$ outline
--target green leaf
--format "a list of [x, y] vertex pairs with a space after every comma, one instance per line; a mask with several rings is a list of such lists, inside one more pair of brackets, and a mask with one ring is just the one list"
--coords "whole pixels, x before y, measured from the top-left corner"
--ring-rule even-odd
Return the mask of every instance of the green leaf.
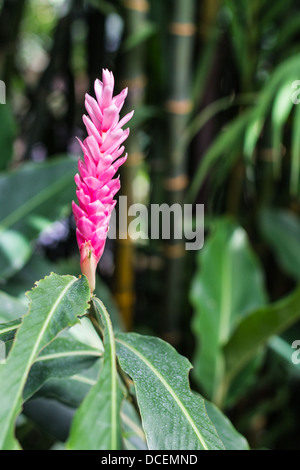
[[300, 222], [299, 217], [292, 213], [282, 210], [276, 210], [266, 209], [261, 212], [259, 219], [259, 224], [260, 230], [264, 238], [275, 252], [278, 262], [283, 269], [296, 280], [300, 280]]
[[148, 121], [161, 118], [161, 113], [162, 115], [160, 108], [152, 105], [143, 105], [138, 108], [134, 114], [134, 115], [130, 122], [130, 128], [134, 130], [137, 128], [141, 127], [143, 125]]
[[35, 219], [31, 220], [31, 216], [45, 216], [50, 220], [54, 220], [60, 215], [64, 205], [69, 205], [71, 200], [75, 194], [74, 176], [77, 166], [77, 162], [70, 158], [56, 158], [44, 163], [28, 163], [16, 171], [8, 173], [4, 173], [0, 175], [0, 205], [1, 209], [0, 220], [0, 232], [12, 228], [19, 231], [30, 237], [36, 234]]
[[207, 413], [209, 417], [213, 423], [223, 443], [226, 450], [249, 450], [249, 446], [245, 438], [234, 428], [232, 424], [226, 416], [213, 404], [205, 400], [205, 406]]
[[0, 366], [0, 400], [1, 404], [0, 413], [0, 449], [13, 449], [18, 447], [13, 434], [14, 424], [21, 408], [23, 390], [31, 367], [42, 348], [51, 342], [63, 329], [74, 324], [78, 321], [77, 317], [84, 314], [87, 308], [90, 295], [89, 285], [85, 277], [78, 279], [72, 276], [60, 276], [53, 274], [40, 281], [34, 289], [28, 293], [30, 304], [29, 311], [24, 317], [5, 365]]
[[28, 379], [24, 390], [23, 397], [25, 401], [30, 397], [48, 380], [52, 378], [62, 378], [78, 374], [82, 371], [92, 366], [95, 362], [103, 353], [103, 347], [95, 348], [88, 344], [83, 343], [69, 334], [70, 330], [58, 337], [45, 348], [41, 352], [32, 365]]
[[248, 94], [243, 94], [236, 97], [232, 95], [227, 96], [213, 102], [204, 108], [200, 113], [193, 117], [191, 121], [178, 141], [177, 146], [175, 150], [177, 157], [188, 148], [188, 146], [192, 140], [198, 133], [204, 125], [218, 113], [227, 109], [233, 106], [245, 105], [249, 105], [253, 103], [254, 95], [250, 93]]
[[273, 125], [272, 134], [272, 144], [274, 155], [274, 170], [275, 176], [279, 176], [281, 167], [281, 160], [282, 154], [281, 145], [283, 137], [283, 129], [286, 122], [293, 106], [293, 102], [291, 96], [291, 89], [292, 83], [291, 79], [284, 83], [277, 93], [273, 106], [272, 111], [272, 127]]
[[98, 324], [101, 320], [104, 326], [104, 352], [103, 363], [99, 377], [96, 383], [91, 389], [79, 408], [74, 417], [69, 438], [67, 444], [67, 448], [71, 450], [116, 450], [121, 449], [121, 423], [120, 414], [122, 395], [118, 382], [114, 335], [110, 318], [102, 302], [98, 299], [94, 298], [92, 303]]
[[300, 318], [300, 286], [292, 294], [271, 305], [259, 309], [253, 312], [244, 318], [237, 327], [224, 349], [226, 364], [229, 378], [234, 376], [253, 356], [272, 336], [280, 334]]
[[97, 380], [102, 364], [102, 359], [98, 359], [93, 366], [79, 374], [63, 379], [53, 378], [49, 379], [37, 393], [36, 396], [41, 397], [51, 398], [61, 402], [73, 408], [78, 408], [90, 390], [92, 386], [96, 384]]
[[21, 319], [17, 319], [9, 322], [4, 323], [0, 323], [0, 341], [5, 342], [7, 342], [13, 340], [17, 331], [21, 324]]
[[149, 450], [194, 450], [225, 449], [213, 425], [207, 415], [203, 399], [191, 392], [188, 375], [191, 365], [185, 357], [179, 355], [173, 347], [161, 339], [132, 333], [116, 335], [117, 352], [121, 367], [133, 379], [136, 389], [137, 399], [141, 414], [143, 426], [146, 436]]
[[[35, 397], [50, 398], [62, 403], [66, 404], [70, 407], [77, 408], [88, 393], [92, 386], [96, 384], [100, 366], [98, 361], [94, 366], [80, 374], [77, 374], [69, 378], [59, 379], [50, 379], [38, 393]], [[147, 448], [145, 436], [142, 428], [140, 419], [132, 404], [123, 399], [121, 410], [121, 420], [122, 434], [125, 447], [128, 450], [144, 450]]]
[[213, 143], [203, 156], [194, 176], [186, 196], [185, 203], [190, 203], [194, 201], [204, 181], [212, 167], [217, 161], [222, 159], [227, 149], [231, 150], [236, 143], [244, 134], [247, 125], [251, 116], [251, 112], [247, 111], [242, 115], [235, 118]]
[[265, 297], [262, 274], [258, 262], [251, 249], [248, 241], [246, 232], [233, 221], [225, 218], [217, 223], [213, 232], [207, 240], [203, 249], [199, 251], [197, 260], [198, 266], [192, 285], [190, 297], [194, 308], [194, 314], [192, 326], [196, 341], [196, 350], [194, 358], [195, 376], [204, 389], [208, 397], [215, 400], [219, 394], [225, 374], [225, 366], [223, 352], [223, 347], [228, 340], [233, 330], [243, 316], [265, 303]]
[[292, 360], [293, 353], [296, 351], [292, 347], [292, 343], [290, 343], [284, 339], [278, 336], [273, 336], [268, 343], [268, 346], [282, 358], [289, 369], [290, 369], [291, 373], [299, 378], [300, 372], [300, 363], [297, 363]]
[[[37, 431], [40, 439], [33, 440], [30, 446], [30, 450], [44, 450], [49, 448], [49, 437], [52, 438], [50, 442], [55, 440], [55, 450], [57, 444], [61, 444], [63, 446], [58, 450], [65, 450], [63, 444], [67, 437], [74, 412], [74, 410], [54, 400], [42, 398], [33, 398], [24, 404], [22, 416], [28, 418], [29, 425], [33, 431]], [[21, 427], [18, 432], [20, 439], [24, 436], [24, 431]], [[48, 437], [45, 442], [42, 436], [45, 432]]]
[[[293, 36], [298, 34], [299, 29], [300, 25], [300, 16], [299, 14], [295, 14], [289, 18], [289, 21], [283, 23], [280, 28], [278, 32], [279, 33], [278, 42], [279, 47], [284, 50], [287, 47], [289, 47], [289, 43], [293, 38]], [[287, 6], [284, 2], [284, 6], [287, 12]]]
[[237, 402], [248, 396], [250, 390], [254, 388], [257, 383], [258, 375], [264, 363], [266, 352], [264, 349], [260, 349], [254, 356], [231, 381], [227, 384], [226, 382], [226, 378], [224, 379], [225, 383], [225, 387], [228, 385], [228, 390], [225, 389], [225, 393], [227, 393], [225, 404], [226, 409], [230, 409], [230, 408], [235, 406]]
[[24, 266], [30, 257], [32, 250], [31, 246], [24, 236], [19, 233], [15, 231], [10, 230], [6, 230], [2, 232], [0, 230], [0, 282], [12, 276]]
[[[56, 271], [58, 267], [57, 264], [51, 262], [37, 253], [35, 253], [29, 260], [24, 267], [13, 276], [9, 281], [4, 284], [3, 288], [7, 294], [19, 299], [28, 306], [28, 299], [24, 292], [30, 290], [36, 279], [41, 279], [48, 275], [52, 272], [62, 275], [68, 274], [75, 275], [75, 273], [71, 272], [62, 272]], [[76, 275], [77, 277], [81, 271], [77, 267]]]
[[121, 414], [123, 437], [126, 450], [146, 450], [147, 448], [146, 440], [145, 435], [141, 426], [140, 418], [137, 413], [132, 404], [127, 401], [129, 400], [124, 400], [122, 405]]
[[122, 52], [127, 52], [143, 43], [156, 33], [157, 29], [156, 25], [152, 23], [149, 21], [144, 21], [141, 27], [131, 34], [123, 41], [122, 46]]
[[[107, 286], [103, 281], [99, 275], [96, 275], [96, 281], [95, 296], [99, 298], [106, 307], [109, 312], [110, 317], [112, 322], [114, 331], [124, 331], [124, 325], [122, 325], [122, 320], [115, 300], [111, 292]], [[62, 275], [65, 274], [70, 274], [77, 275], [80, 269], [79, 260], [79, 256], [78, 259], [71, 259], [59, 261], [56, 265], [56, 272]]]
[[0, 291], [0, 322], [5, 322], [13, 320], [19, 318], [25, 314], [28, 308], [27, 301], [26, 302], [14, 297], [13, 297], [2, 291]]
[[260, 135], [264, 122], [264, 118], [263, 120], [261, 116], [257, 117], [255, 115], [255, 118], [251, 120], [246, 130], [244, 139], [244, 143], [243, 147], [245, 156], [249, 161], [252, 159], [252, 156]]
[[[265, 12], [262, 19], [262, 26], [266, 27], [267, 26], [275, 20], [275, 21], [282, 18], [287, 11], [289, 11], [292, 5], [293, 0], [285, 0], [283, 1], [279, 1], [272, 4], [271, 4], [267, 2], [267, 7], [265, 8]], [[277, 32], [280, 34], [280, 31]]]
[[300, 169], [300, 135], [299, 131], [300, 127], [300, 105], [296, 105], [293, 119], [292, 134], [292, 139], [291, 160], [290, 183], [290, 191], [292, 195], [297, 195], [299, 191]]
[[[266, 117], [269, 113], [275, 98], [276, 103], [272, 113], [274, 144], [278, 152], [278, 138], [280, 141], [280, 135], [284, 121], [286, 120], [292, 105], [292, 89], [288, 88], [287, 77], [299, 77], [300, 71], [299, 58], [297, 54], [290, 57], [286, 60], [280, 63], [278, 67], [274, 70], [271, 76], [259, 94], [258, 99], [249, 121], [248, 130], [246, 133], [246, 142], [245, 149], [248, 159], [252, 158], [253, 154], [264, 124]], [[279, 95], [277, 90], [280, 90]], [[284, 105], [282, 108], [282, 102]]]
[[[5, 290], [14, 296], [21, 296], [24, 300], [23, 293], [31, 288], [34, 279], [40, 279], [54, 271], [58, 274], [63, 275], [71, 275], [78, 276], [80, 272], [79, 256], [68, 259], [60, 260], [56, 263], [51, 262], [43, 257], [35, 253], [21, 271], [18, 272], [5, 286]], [[102, 299], [103, 303], [108, 307], [114, 330], [122, 331], [124, 328], [115, 300], [111, 292], [98, 274], [96, 277], [96, 286], [95, 293], [97, 297]], [[4, 317], [4, 322], [13, 319]], [[0, 303], [0, 322], [1, 320], [1, 301]], [[0, 292], [0, 302], [1, 300], [1, 290]]]
[[202, 99], [205, 92], [206, 87], [209, 75], [210, 74], [217, 47], [218, 47], [221, 31], [215, 23], [210, 29], [209, 34], [199, 51], [195, 51], [197, 55], [195, 57], [195, 65], [194, 70], [192, 87], [191, 100], [194, 103], [199, 103]]
[[1, 171], [7, 168], [8, 164], [11, 160], [13, 155], [13, 145], [16, 131], [16, 127], [13, 115], [11, 108], [8, 103], [4, 105], [0, 105], [0, 120], [1, 124], [0, 129], [0, 146], [1, 150], [0, 157], [0, 171]]

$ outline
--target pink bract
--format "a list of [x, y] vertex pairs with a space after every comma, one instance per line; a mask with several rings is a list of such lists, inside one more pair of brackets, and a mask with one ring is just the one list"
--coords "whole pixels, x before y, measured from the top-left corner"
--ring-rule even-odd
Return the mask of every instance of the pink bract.
[[79, 172], [75, 177], [77, 188], [76, 192], [79, 204], [72, 202], [73, 213], [76, 221], [76, 233], [80, 256], [81, 271], [88, 279], [92, 293], [95, 287], [95, 270], [104, 250], [111, 215], [116, 203], [114, 197], [120, 188], [119, 177], [113, 179], [119, 167], [127, 160], [127, 153], [123, 157], [124, 149], [123, 143], [129, 135], [129, 127], [123, 131], [122, 127], [132, 118], [133, 111], [120, 120], [120, 113], [128, 92], [127, 88], [117, 95], [113, 97], [114, 85], [114, 75], [107, 70], [103, 70], [102, 81], [96, 80], [94, 86], [96, 99], [86, 94], [85, 105], [88, 115], [82, 118], [89, 136], [82, 142], [79, 140], [84, 156], [83, 160], [79, 159], [78, 168]]

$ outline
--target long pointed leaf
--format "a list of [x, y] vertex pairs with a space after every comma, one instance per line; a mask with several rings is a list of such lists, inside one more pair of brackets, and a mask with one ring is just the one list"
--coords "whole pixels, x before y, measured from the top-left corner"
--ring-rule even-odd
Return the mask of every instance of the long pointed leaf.
[[224, 358], [222, 348], [229, 338], [235, 326], [242, 317], [265, 303], [265, 296], [263, 288], [263, 280], [259, 265], [249, 245], [246, 232], [233, 221], [226, 218], [219, 221], [211, 235], [208, 239], [204, 248], [198, 254], [198, 268], [192, 284], [191, 295], [191, 300], [195, 310], [192, 326], [196, 341], [196, 348], [194, 360], [194, 371], [197, 379], [206, 392], [208, 397], [215, 400], [220, 390], [225, 371]]
[[17, 443], [13, 434], [15, 420], [21, 410], [22, 394], [25, 383], [31, 367], [41, 349], [53, 340], [61, 330], [69, 326], [73, 325], [78, 321], [77, 317], [85, 313], [90, 294], [87, 279], [83, 277], [79, 279], [72, 276], [60, 276], [52, 274], [40, 281], [34, 289], [28, 293], [30, 304], [29, 312], [24, 317], [5, 365], [0, 366], [0, 400], [1, 404], [0, 415], [0, 449], [7, 449], [17, 448]]
[[230, 124], [220, 135], [209, 148], [202, 158], [193, 178], [185, 199], [186, 203], [190, 203], [194, 201], [204, 181], [212, 167], [218, 160], [222, 158], [226, 149], [231, 149], [238, 139], [240, 139], [244, 132], [251, 116], [251, 112], [247, 111], [240, 116], [234, 119]]
[[265, 209], [261, 211], [259, 218], [259, 227], [262, 235], [274, 252], [277, 259], [278, 263], [285, 272], [296, 280], [300, 280], [300, 221], [299, 216], [289, 211], [283, 210]]
[[293, 119], [292, 134], [292, 148], [291, 161], [290, 184], [290, 191], [292, 195], [297, 195], [299, 191], [300, 171], [300, 135], [299, 131], [300, 127], [300, 105], [296, 105]]
[[227, 368], [229, 377], [234, 376], [272, 336], [279, 334], [289, 327], [300, 318], [300, 287], [298, 287], [291, 295], [273, 304], [257, 310], [245, 317], [238, 326], [224, 349]]
[[102, 355], [102, 351], [92, 347], [66, 335], [57, 338], [47, 346], [35, 360], [31, 369], [23, 394], [24, 400], [26, 400], [30, 397], [47, 381], [52, 378], [60, 378], [69, 377], [91, 367], [96, 360]]
[[6, 322], [17, 319], [24, 315], [27, 311], [28, 307], [27, 302], [21, 300], [15, 297], [13, 297], [2, 291], [0, 291], [0, 322]]
[[223, 443], [226, 450], [249, 450], [249, 446], [246, 440], [242, 435], [238, 433], [229, 420], [215, 405], [205, 400], [205, 407], [207, 411], [209, 417], [213, 423], [216, 428], [219, 435]]
[[31, 217], [33, 215], [45, 216], [50, 220], [54, 220], [59, 214], [62, 206], [69, 203], [74, 194], [74, 187], [72, 183], [76, 166], [76, 161], [69, 158], [58, 158], [46, 163], [28, 163], [16, 171], [0, 174], [0, 205], [1, 209], [0, 220], [0, 231], [12, 228], [29, 235], [36, 231], [33, 227]]
[[136, 389], [137, 398], [149, 449], [154, 450], [196, 450], [225, 449], [215, 429], [206, 412], [204, 401], [201, 397], [192, 393], [189, 385], [188, 376], [191, 365], [187, 359], [179, 355], [173, 347], [158, 338], [132, 334], [118, 334], [116, 338], [117, 352], [121, 366], [126, 373], [133, 379]]
[[21, 324], [21, 319], [17, 319], [9, 322], [1, 323], [0, 324], [0, 340], [5, 343], [5, 342], [13, 340], [17, 331]]

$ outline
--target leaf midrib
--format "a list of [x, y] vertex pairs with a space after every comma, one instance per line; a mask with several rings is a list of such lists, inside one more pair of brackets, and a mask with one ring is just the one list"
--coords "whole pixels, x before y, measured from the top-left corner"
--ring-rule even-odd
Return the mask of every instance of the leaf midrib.
[[7, 333], [14, 330], [17, 330], [21, 323], [21, 322], [19, 323], [9, 327], [3, 328], [5, 329], [0, 329], [0, 335]]
[[[145, 441], [145, 436], [142, 430], [126, 413], [121, 411], [121, 417], [123, 420], [132, 430], [134, 432], [143, 440]], [[78, 382], [87, 384], [93, 386], [97, 384], [96, 380], [91, 379], [78, 374], [71, 377], [71, 380], [78, 381]]]
[[111, 437], [112, 443], [112, 450], [117, 450], [117, 444], [118, 440], [117, 437], [118, 433], [117, 428], [117, 409], [116, 405], [117, 399], [117, 380], [116, 357], [115, 339], [114, 336], [113, 329], [110, 318], [103, 303], [99, 299], [95, 299], [95, 303], [98, 303], [105, 319], [108, 336], [110, 347], [110, 358], [111, 380], [111, 397], [112, 395], [111, 410], [112, 433]]
[[65, 293], [77, 280], [78, 279], [74, 277], [65, 287], [60, 294], [57, 299], [50, 311], [44, 324], [39, 334], [31, 355], [30, 357], [30, 361], [29, 361], [32, 365], [33, 359], [36, 354], [41, 342], [45, 332], [59, 304]]
[[[260, 340], [253, 345], [247, 348], [247, 352], [242, 355], [241, 358], [239, 356], [239, 361], [235, 361], [233, 366], [231, 365], [227, 375], [228, 378], [232, 378], [251, 358], [255, 352], [261, 344], [265, 344], [269, 338], [275, 335], [279, 335], [293, 323], [298, 316], [296, 313], [290, 316], [292, 317], [287, 317], [285, 323], [279, 327], [274, 327], [269, 331], [263, 334]], [[263, 309], [268, 309], [268, 307], [263, 307], [256, 310], [243, 320], [240, 326], [246, 322], [251, 317], [259, 312]], [[235, 334], [226, 345], [226, 349], [231, 346], [231, 341], [235, 339], [237, 334], [238, 330], [236, 330]], [[270, 309], [276, 312], [276, 310], [281, 308], [273, 305]], [[294, 294], [297, 300], [298, 295], [300, 292], [300, 287]], [[225, 356], [228, 362], [228, 357], [225, 349]], [[292, 310], [291, 306], [289, 304], [289, 309]], [[279, 300], [276, 304], [281, 302]], [[287, 309], [286, 305], [284, 308]]]
[[146, 357], [142, 355], [139, 351], [127, 343], [117, 338], [115, 341], [121, 344], [132, 352], [144, 362], [145, 364], [152, 372], [158, 378], [169, 393], [177, 404], [183, 413], [186, 419], [192, 428], [197, 437], [204, 449], [205, 450], [209, 450], [204, 439], [200, 433], [197, 427], [185, 406], [183, 404], [172, 388], [156, 368], [148, 361]]
[[[220, 310], [220, 318], [218, 332], [218, 346], [220, 347], [224, 344], [228, 337], [230, 329], [229, 326], [230, 324], [232, 299], [231, 292], [232, 281], [231, 272], [231, 261], [229, 253], [225, 250], [223, 254], [221, 274], [221, 287]], [[216, 397], [220, 383], [224, 374], [224, 365], [220, 356], [220, 354], [216, 354], [215, 361], [214, 375], [213, 386], [213, 392], [212, 396]]]
[[58, 359], [65, 357], [86, 356], [90, 356], [101, 357], [102, 353], [99, 351], [94, 350], [96, 351], [89, 350], [91, 351], [83, 350], [75, 350], [73, 351], [68, 351], [59, 353], [47, 354], [37, 357], [38, 358], [34, 361], [34, 365], [35, 363], [48, 361]]
[[3, 219], [0, 222], [0, 231], [7, 229], [12, 226], [21, 219], [37, 207], [44, 203], [47, 199], [51, 198], [54, 194], [59, 193], [67, 184], [71, 179], [71, 175], [68, 175], [63, 178], [55, 182], [29, 199], [22, 205], [16, 209]]

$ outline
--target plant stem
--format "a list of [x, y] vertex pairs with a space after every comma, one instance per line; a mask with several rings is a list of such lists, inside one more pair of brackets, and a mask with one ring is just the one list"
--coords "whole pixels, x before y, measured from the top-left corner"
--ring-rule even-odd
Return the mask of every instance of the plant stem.
[[[168, 62], [167, 99], [165, 106], [167, 115], [167, 134], [168, 138], [167, 151], [165, 158], [165, 177], [164, 181], [165, 199], [169, 207], [175, 204], [183, 205], [183, 199], [188, 182], [187, 175], [187, 152], [178, 152], [178, 137], [182, 136], [186, 128], [192, 107], [191, 97], [191, 86], [193, 51], [195, 28], [194, 21], [196, 4], [195, 0], [173, 0], [170, 4], [170, 19], [168, 27]], [[171, 228], [171, 237], [164, 246], [164, 253], [166, 269], [165, 274], [165, 307], [163, 328], [165, 337], [173, 344], [180, 342], [180, 318], [182, 313], [185, 272], [185, 249], [183, 240], [175, 239], [174, 224]]]

